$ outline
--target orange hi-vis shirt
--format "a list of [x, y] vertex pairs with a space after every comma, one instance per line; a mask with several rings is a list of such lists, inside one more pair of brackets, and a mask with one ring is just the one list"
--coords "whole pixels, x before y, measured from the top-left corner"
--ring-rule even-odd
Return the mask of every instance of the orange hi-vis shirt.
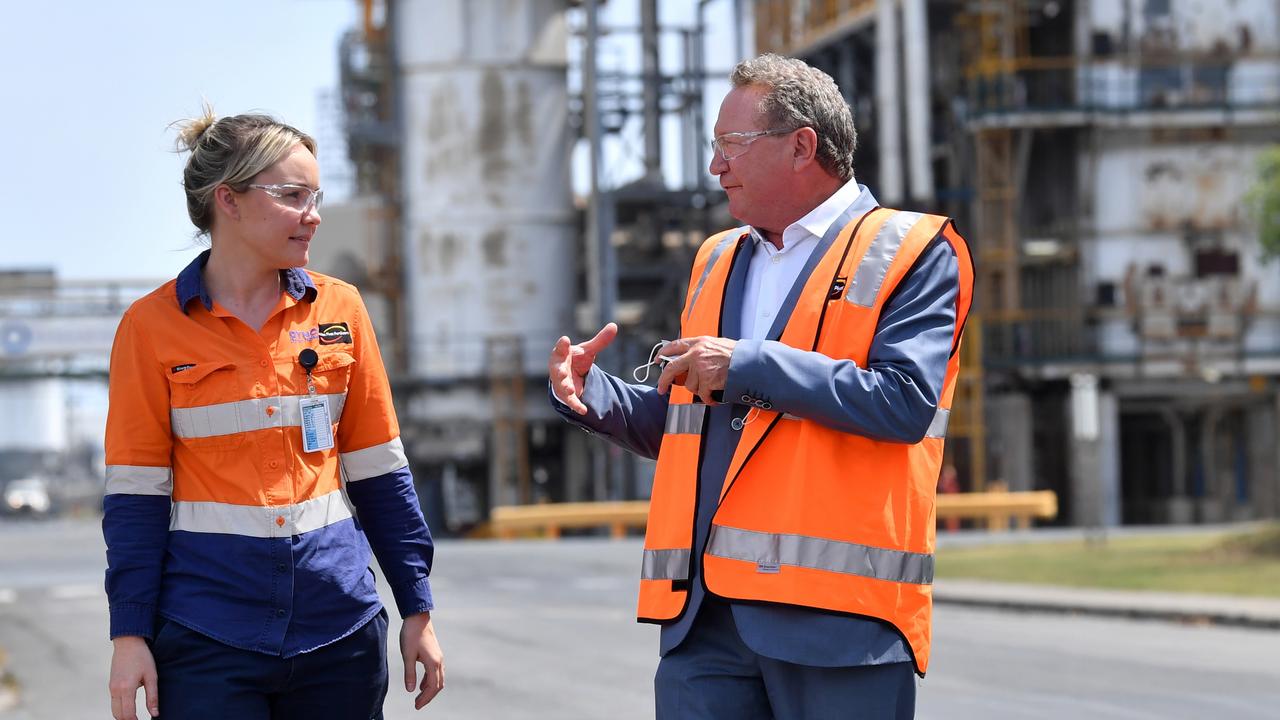
[[[336, 279], [298, 269], [280, 271], [285, 290], [260, 331], [255, 331], [209, 298], [201, 273], [209, 252], [204, 253], [175, 279], [133, 304], [121, 320], [111, 358], [104, 530], [108, 548], [107, 586], [112, 618], [111, 634], [149, 636], [158, 614], [233, 646], [287, 657], [336, 641], [361, 625], [380, 610], [369, 562], [370, 543], [387, 575], [403, 616], [432, 608], [428, 576], [434, 549], [415, 494], [378, 345], [365, 307], [355, 288]], [[333, 446], [305, 451], [301, 411], [319, 400], [327, 405]], [[314, 353], [315, 363], [308, 374], [299, 356]]]

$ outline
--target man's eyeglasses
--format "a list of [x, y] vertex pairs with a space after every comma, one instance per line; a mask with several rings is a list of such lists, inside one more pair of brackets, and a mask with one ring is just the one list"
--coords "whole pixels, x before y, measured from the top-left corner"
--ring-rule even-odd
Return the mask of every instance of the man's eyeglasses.
[[744, 132], [733, 132], [720, 135], [710, 141], [710, 146], [713, 153], [718, 153], [723, 160], [727, 162], [746, 153], [751, 143], [760, 138], [777, 135], [782, 135], [794, 132], [797, 128], [777, 128], [765, 130]]
[[313, 207], [318, 210], [323, 202], [323, 190], [295, 184], [250, 184], [248, 188], [259, 189], [281, 202], [281, 204], [305, 214]]

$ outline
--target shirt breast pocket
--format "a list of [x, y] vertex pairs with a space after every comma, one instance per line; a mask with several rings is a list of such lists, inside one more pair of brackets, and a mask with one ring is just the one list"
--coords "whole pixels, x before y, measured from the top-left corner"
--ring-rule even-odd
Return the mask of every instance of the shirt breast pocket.
[[239, 390], [239, 375], [235, 364], [227, 362], [198, 363], [182, 372], [170, 374], [171, 431], [176, 440], [192, 449], [225, 452], [235, 450], [243, 444], [244, 434], [240, 419], [244, 409], [239, 406], [243, 403], [230, 400], [243, 395]]
[[312, 372], [312, 381], [315, 385], [317, 394], [330, 396], [330, 404], [332, 419], [335, 423], [339, 420], [356, 362], [353, 356], [346, 352], [337, 351], [320, 354], [318, 361]]

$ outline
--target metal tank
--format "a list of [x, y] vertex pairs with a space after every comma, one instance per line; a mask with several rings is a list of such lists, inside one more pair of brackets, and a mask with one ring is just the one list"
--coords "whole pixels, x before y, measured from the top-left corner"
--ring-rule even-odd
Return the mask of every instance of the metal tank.
[[56, 378], [0, 379], [0, 452], [16, 450], [25, 451], [65, 451], [68, 445], [68, 434], [67, 407], [64, 382]]
[[396, 5], [396, 38], [401, 104], [402, 172], [405, 203], [404, 227], [410, 375], [430, 381], [466, 380], [489, 376], [487, 351], [495, 338], [519, 339], [523, 371], [530, 375], [545, 373], [545, 355], [555, 338], [571, 328], [575, 271], [574, 215], [570, 191], [568, 156], [565, 1], [550, 0], [405, 0]]
[[484, 519], [485, 507], [531, 501], [551, 495], [547, 478], [560, 476], [559, 424], [546, 401], [546, 356], [558, 336], [572, 332], [578, 259], [577, 221], [570, 190], [566, 2], [562, 0], [402, 0], [392, 5], [400, 171], [405, 367], [403, 429], [408, 453], [439, 498], [449, 530]]

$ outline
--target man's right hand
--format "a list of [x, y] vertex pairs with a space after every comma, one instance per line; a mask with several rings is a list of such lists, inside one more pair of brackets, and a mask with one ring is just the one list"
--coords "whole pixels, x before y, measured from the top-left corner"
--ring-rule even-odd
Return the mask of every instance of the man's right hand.
[[123, 636], [114, 639], [109, 684], [112, 713], [115, 720], [136, 720], [136, 692], [139, 686], [144, 688], [147, 708], [152, 718], [159, 715], [157, 672], [152, 654], [143, 637]]
[[610, 344], [617, 334], [618, 330], [617, 325], [611, 322], [607, 324], [591, 339], [580, 344], [572, 345], [568, 336], [563, 336], [558, 340], [551, 353], [548, 367], [552, 390], [559, 400], [580, 415], [585, 415], [588, 409], [581, 399], [586, 376], [600, 351]]

